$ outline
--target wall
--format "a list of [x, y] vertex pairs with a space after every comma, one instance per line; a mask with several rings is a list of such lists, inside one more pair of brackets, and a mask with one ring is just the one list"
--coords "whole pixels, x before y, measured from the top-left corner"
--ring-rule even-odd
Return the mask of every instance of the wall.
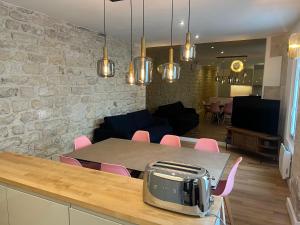
[[96, 73], [96, 61], [99, 59], [103, 44], [103, 37], [97, 35], [96, 33], [50, 17], [41, 13], [17, 7], [0, 1], [0, 134], [0, 149], [47, 157], [59, 153], [71, 151], [73, 139], [79, 135], [91, 135], [94, 128], [104, 116], [118, 114], [145, 108], [145, 88], [125, 85], [125, 76], [130, 58], [128, 45], [120, 40], [112, 39], [108, 40], [109, 48], [109, 53], [116, 64], [116, 77], [108, 79], [99, 78]]
[[[146, 102], [147, 108], [151, 110], [155, 110], [158, 106], [166, 104], [173, 103], [177, 101], [182, 101], [186, 107], [191, 107], [195, 108], [200, 112], [202, 108], [202, 101], [207, 101], [209, 97], [217, 95], [217, 85], [214, 79], [216, 72], [216, 68], [212, 66], [206, 66], [202, 67], [194, 64], [184, 62], [180, 62], [181, 68], [181, 77], [177, 82], [170, 84], [162, 80], [162, 76], [158, 73], [156, 67], [168, 61], [168, 51], [169, 47], [157, 47], [153, 48], [147, 48], [147, 55], [153, 59], [154, 66], [153, 75], [153, 82], [147, 87], [146, 96]], [[179, 48], [175, 46], [174, 50], [175, 62], [179, 62]]]

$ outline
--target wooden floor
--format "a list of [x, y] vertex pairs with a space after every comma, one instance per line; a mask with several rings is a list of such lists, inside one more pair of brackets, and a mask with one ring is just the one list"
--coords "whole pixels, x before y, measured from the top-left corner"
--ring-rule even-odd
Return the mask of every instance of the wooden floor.
[[205, 119], [201, 119], [199, 125], [195, 128], [190, 131], [184, 135], [185, 137], [198, 138], [210, 138], [214, 139], [218, 141], [224, 142], [225, 141], [226, 133], [226, 128], [227, 124], [225, 123], [220, 123], [219, 125], [215, 123], [212, 123], [210, 119], [204, 120]]
[[[226, 151], [225, 148], [221, 148], [221, 152], [229, 152], [231, 155], [229, 164], [226, 169], [224, 176], [226, 178], [232, 165], [239, 156], [243, 156], [243, 160], [238, 170], [233, 191], [230, 196], [230, 200], [234, 219], [235, 225], [291, 225], [286, 208], [286, 198], [288, 195], [288, 188], [286, 182], [281, 179], [278, 168], [278, 165], [271, 162], [262, 162], [255, 156], [243, 154], [237, 150], [233, 149]], [[191, 147], [195, 144], [184, 142], [183, 146]]]

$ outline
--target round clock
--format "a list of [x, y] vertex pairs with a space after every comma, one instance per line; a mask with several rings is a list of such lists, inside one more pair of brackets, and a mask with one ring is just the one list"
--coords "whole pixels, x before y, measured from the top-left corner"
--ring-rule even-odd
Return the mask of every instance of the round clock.
[[234, 60], [231, 64], [231, 70], [234, 72], [238, 73], [242, 71], [243, 71], [244, 67], [244, 63], [242, 61], [238, 60]]

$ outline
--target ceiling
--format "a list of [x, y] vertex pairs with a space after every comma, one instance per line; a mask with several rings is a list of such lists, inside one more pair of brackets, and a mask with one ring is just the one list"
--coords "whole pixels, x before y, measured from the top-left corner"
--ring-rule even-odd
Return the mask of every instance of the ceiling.
[[[194, 41], [199, 43], [234, 40], [240, 40], [266, 37], [267, 35], [285, 32], [300, 19], [300, 0], [228, 0], [224, 1], [216, 0], [191, 0], [191, 31], [194, 35], [198, 34], [200, 38]], [[61, 19], [79, 26], [85, 27], [99, 32], [103, 32], [103, 0], [53, 0], [49, 1], [37, 0], [6, 0], [7, 2], [30, 9], [39, 11], [56, 18]], [[145, 0], [145, 10], [146, 40], [148, 46], [167, 45], [169, 41], [170, 21], [170, 13], [171, 0]], [[109, 35], [128, 41], [130, 36], [129, 30], [130, 26], [130, 0], [125, 0], [120, 2], [107, 2], [107, 30]], [[178, 44], [184, 42], [184, 37], [187, 27], [188, 0], [174, 0], [174, 42]], [[142, 16], [142, 0], [133, 0], [134, 10], [134, 37], [137, 43], [141, 34]], [[179, 25], [179, 21], [185, 21], [185, 26]]]

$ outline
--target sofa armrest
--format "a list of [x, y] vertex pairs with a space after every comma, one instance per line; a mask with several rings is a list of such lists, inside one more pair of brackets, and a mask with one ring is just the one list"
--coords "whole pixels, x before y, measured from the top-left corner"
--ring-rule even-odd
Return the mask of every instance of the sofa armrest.
[[96, 143], [107, 139], [115, 136], [113, 131], [112, 130], [101, 127], [100, 128], [96, 128], [93, 133], [93, 136], [92, 143]]

